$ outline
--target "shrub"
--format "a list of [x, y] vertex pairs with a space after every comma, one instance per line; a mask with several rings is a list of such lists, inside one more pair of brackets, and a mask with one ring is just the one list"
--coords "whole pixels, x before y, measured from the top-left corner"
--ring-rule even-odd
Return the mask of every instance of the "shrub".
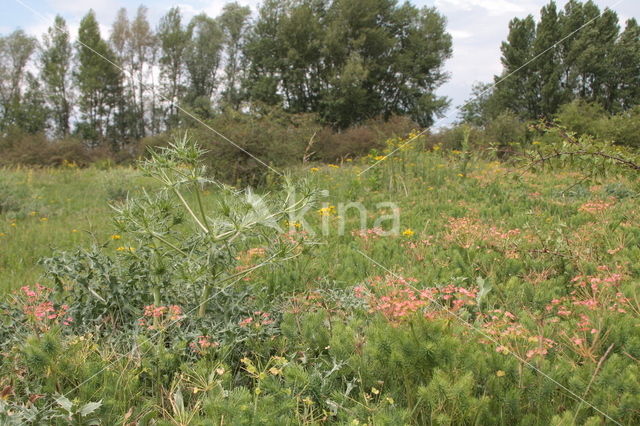
[[44, 134], [28, 134], [19, 132], [5, 136], [0, 142], [0, 165], [56, 166], [73, 165], [84, 167], [101, 159], [111, 158], [111, 153], [105, 149], [90, 149], [79, 140], [72, 138], [56, 141], [49, 141]]
[[317, 142], [313, 146], [314, 158], [321, 161], [333, 162], [365, 155], [373, 150], [380, 150], [384, 148], [386, 139], [404, 136], [417, 126], [407, 117], [394, 116], [387, 120], [377, 119], [371, 120], [359, 125], [340, 131], [336, 131], [329, 128], [323, 128], [316, 138]]

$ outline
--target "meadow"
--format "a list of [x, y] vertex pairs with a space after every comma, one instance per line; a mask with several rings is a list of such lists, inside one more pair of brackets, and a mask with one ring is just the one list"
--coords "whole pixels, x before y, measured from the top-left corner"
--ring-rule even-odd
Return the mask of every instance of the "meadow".
[[[260, 205], [249, 193], [199, 180], [197, 161], [188, 155], [173, 162], [175, 173], [202, 188], [183, 192], [185, 205], [201, 207], [181, 213], [176, 182], [158, 183], [159, 169], [116, 168], [1, 169], [0, 278], [2, 325], [0, 332], [0, 423], [13, 424], [391, 424], [553, 424], [637, 424], [640, 420], [640, 302], [638, 298], [640, 243], [637, 176], [615, 172], [585, 177], [578, 168], [524, 168], [491, 155], [411, 146], [386, 159], [376, 153], [336, 165], [309, 164], [290, 169], [290, 181], [325, 191], [310, 197], [304, 224], [277, 216], [278, 223], [257, 229]], [[387, 211], [392, 202], [400, 219], [396, 232], [388, 232], [393, 220], [377, 222]], [[273, 176], [257, 192], [278, 197], [280, 178]], [[366, 207], [364, 228], [357, 209], [343, 209], [347, 202]], [[229, 222], [237, 232], [227, 239]], [[233, 199], [241, 195], [246, 201], [236, 205]]]

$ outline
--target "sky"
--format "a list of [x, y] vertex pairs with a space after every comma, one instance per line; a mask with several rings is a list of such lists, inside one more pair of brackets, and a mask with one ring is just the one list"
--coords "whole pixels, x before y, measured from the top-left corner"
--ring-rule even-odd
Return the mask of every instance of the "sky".
[[[500, 55], [500, 45], [508, 34], [508, 22], [515, 17], [524, 17], [530, 14], [538, 17], [540, 10], [549, 0], [410, 0], [413, 5], [435, 7], [448, 19], [447, 28], [453, 39], [453, 57], [447, 61], [445, 67], [450, 76], [449, 81], [438, 89], [438, 95], [449, 97], [452, 103], [445, 117], [436, 122], [438, 126], [450, 124], [456, 119], [457, 109], [469, 96], [472, 85], [476, 82], [491, 82], [493, 77], [501, 72]], [[4, 35], [20, 27], [32, 35], [41, 36], [51, 24], [55, 15], [60, 14], [66, 19], [72, 33], [76, 33], [80, 19], [91, 7], [96, 12], [104, 37], [108, 36], [109, 29], [119, 8], [124, 7], [129, 10], [129, 16], [133, 16], [141, 0], [0, 0], [0, 34]], [[149, 9], [149, 18], [154, 26], [163, 14], [172, 7], [179, 6], [187, 19], [203, 11], [213, 17], [218, 15], [227, 0], [183, 0], [178, 2], [169, 0], [142, 1]], [[602, 9], [608, 7], [616, 11], [623, 22], [632, 17], [640, 20], [640, 0], [594, 0]], [[240, 4], [249, 6], [255, 11], [261, 0], [236, 0]], [[557, 4], [562, 7], [567, 0], [557, 0]]]

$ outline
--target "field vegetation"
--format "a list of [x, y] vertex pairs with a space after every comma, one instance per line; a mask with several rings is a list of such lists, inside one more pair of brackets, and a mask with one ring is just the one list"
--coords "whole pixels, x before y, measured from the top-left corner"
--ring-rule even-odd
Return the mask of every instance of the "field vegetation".
[[[409, 145], [406, 138], [389, 139], [381, 152], [341, 164], [311, 164], [294, 169], [290, 180], [327, 193], [307, 189], [301, 205], [316, 202], [300, 223], [286, 223], [279, 181], [256, 193], [221, 186], [204, 177], [191, 144], [178, 145], [144, 163], [141, 168], [2, 170], [14, 202], [3, 205], [2, 222], [3, 278], [2, 415], [6, 422], [85, 422], [160, 424], [314, 424], [328, 422], [355, 424], [525, 424], [545, 422], [564, 424], [636, 423], [639, 415], [638, 360], [640, 353], [637, 256], [639, 239], [636, 172], [619, 161], [569, 153], [543, 164], [522, 160], [496, 161], [496, 154], [444, 149], [420, 137]], [[401, 212], [398, 233], [388, 233], [390, 220], [375, 228], [376, 204], [393, 200]], [[269, 209], [282, 231], [255, 219], [265, 213], [249, 194], [269, 193]], [[526, 149], [542, 157], [564, 145], [536, 141]], [[369, 211], [364, 228], [356, 211], [343, 211], [340, 204], [360, 201]], [[634, 154], [603, 144], [612, 157], [634, 162]], [[172, 191], [179, 176], [186, 204]], [[172, 179], [157, 181], [163, 169]], [[202, 230], [205, 219], [215, 235]], [[400, 145], [397, 155], [382, 158]], [[198, 193], [205, 213], [198, 212]], [[39, 267], [32, 262], [44, 255]]]

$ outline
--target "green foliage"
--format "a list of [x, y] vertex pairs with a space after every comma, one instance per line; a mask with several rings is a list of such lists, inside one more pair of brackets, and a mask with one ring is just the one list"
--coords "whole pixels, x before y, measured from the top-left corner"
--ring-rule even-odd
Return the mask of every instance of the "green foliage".
[[[501, 46], [503, 70], [501, 74], [494, 77], [495, 88], [492, 93], [476, 92], [468, 105], [462, 108], [462, 118], [473, 124], [486, 124], [500, 112], [507, 110], [513, 111], [521, 119], [536, 120], [542, 117], [549, 119], [558, 112], [560, 106], [575, 100], [600, 104], [610, 114], [626, 111], [637, 105], [640, 99], [636, 90], [638, 75], [638, 61], [634, 61], [640, 50], [640, 41], [637, 22], [633, 19], [627, 21], [625, 30], [621, 33], [618, 15], [610, 9], [601, 10], [593, 1], [571, 0], [560, 11], [553, 1], [543, 7], [537, 22], [532, 15], [522, 18], [514, 18], [509, 24], [509, 35]], [[520, 71], [526, 66], [525, 73]]]
[[121, 80], [121, 72], [115, 65], [116, 57], [105, 41], [101, 37], [98, 23], [94, 12], [90, 11], [82, 20], [80, 24], [76, 51], [77, 49], [78, 66], [73, 74], [80, 93], [79, 100], [79, 107], [82, 119], [77, 125], [76, 132], [85, 140], [94, 145], [99, 145], [103, 140], [108, 140], [116, 146], [120, 143], [114, 121], [115, 112], [122, 89]]
[[442, 68], [444, 62], [451, 54], [451, 37], [445, 31], [445, 19], [432, 8], [418, 9], [408, 4], [398, 5], [393, 2], [376, 0], [321, 2], [303, 2], [290, 5], [283, 1], [273, 0], [264, 3], [260, 9], [258, 18], [247, 40], [245, 55], [251, 64], [246, 82], [250, 100], [282, 106], [291, 112], [317, 112], [328, 124], [342, 128], [379, 115], [406, 114], [421, 125], [429, 125], [447, 105], [446, 99], [435, 96], [433, 90], [447, 80]]
[[[199, 149], [182, 138], [148, 156], [142, 171], [116, 167], [105, 169], [0, 170], [1, 178], [45, 195], [42, 204], [56, 213], [47, 221], [32, 215], [12, 221], [0, 213], [0, 236], [9, 249], [0, 253], [3, 268], [21, 273], [10, 284], [36, 281], [13, 255], [34, 259], [34, 245], [50, 254], [45, 235], [56, 236], [58, 245], [78, 251], [52, 259], [37, 296], [30, 287], [6, 296], [0, 304], [0, 421], [6, 423], [65, 424], [84, 407], [97, 409], [83, 420], [99, 419], [104, 424], [209, 424], [213, 423], [254, 424], [567, 424], [638, 423], [640, 338], [637, 299], [639, 245], [637, 170], [620, 160], [637, 162], [635, 151], [554, 128], [529, 130], [535, 137], [522, 164], [513, 157], [504, 162], [488, 161], [474, 148], [476, 129], [460, 126], [460, 150], [443, 149], [418, 134], [390, 138], [380, 152], [334, 165], [305, 164], [291, 171], [294, 180], [310, 180], [310, 186], [329, 189], [331, 205], [357, 200], [374, 212], [376, 204], [393, 199], [402, 213], [399, 235], [386, 235], [374, 228], [375, 213], [368, 216], [363, 230], [358, 214], [344, 213], [344, 233], [339, 233], [341, 217], [310, 209], [305, 218], [312, 227], [328, 220], [331, 230], [310, 253], [299, 239], [300, 256], [250, 271], [278, 252], [282, 232], [272, 227], [290, 225], [288, 236], [302, 239], [302, 231], [282, 216], [255, 224], [262, 211], [257, 191], [239, 191], [214, 181], [204, 173]], [[270, 193], [261, 198], [270, 211], [282, 213], [289, 193], [271, 182]], [[130, 193], [113, 213], [104, 208], [114, 186]], [[206, 285], [212, 287], [204, 318], [197, 315]], [[402, 146], [394, 155], [379, 161], [376, 157]], [[108, 215], [115, 215], [118, 232], [108, 225]], [[369, 175], [357, 175], [378, 160]], [[71, 233], [76, 226], [91, 233]]]

